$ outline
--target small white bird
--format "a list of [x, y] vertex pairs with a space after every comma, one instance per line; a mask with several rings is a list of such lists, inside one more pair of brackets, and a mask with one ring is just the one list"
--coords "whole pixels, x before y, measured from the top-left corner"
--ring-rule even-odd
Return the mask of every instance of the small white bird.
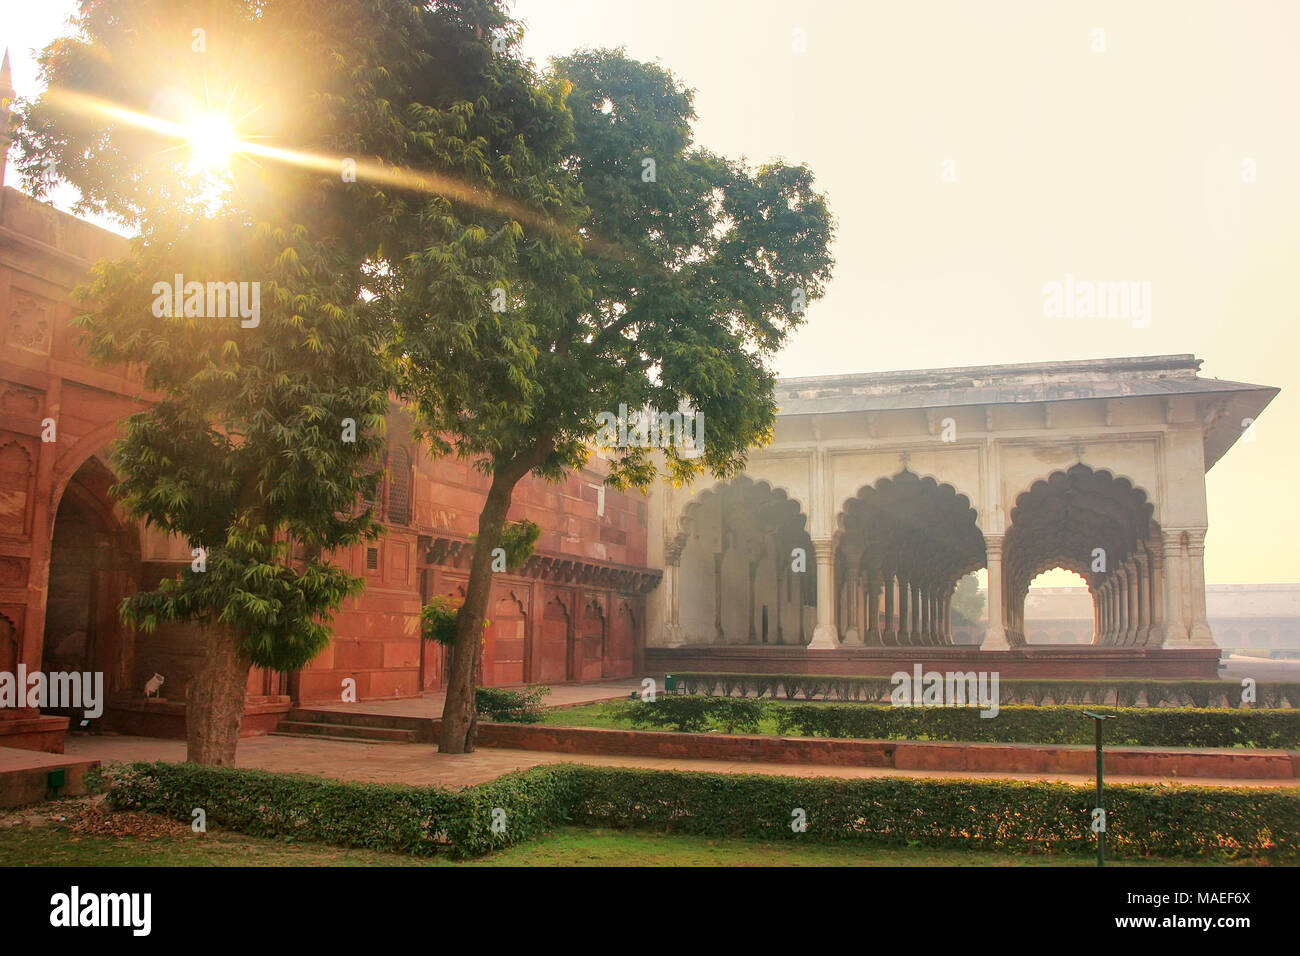
[[146, 682], [145, 690], [146, 697], [156, 697], [160, 688], [164, 684], [165, 678], [160, 674], [156, 673]]

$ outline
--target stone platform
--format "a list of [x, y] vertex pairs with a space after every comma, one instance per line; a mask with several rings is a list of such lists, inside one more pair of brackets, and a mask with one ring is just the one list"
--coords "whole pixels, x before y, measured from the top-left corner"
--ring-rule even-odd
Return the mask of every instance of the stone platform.
[[[141, 698], [111, 703], [107, 706], [105, 728], [117, 733], [182, 740], [186, 739], [185, 701]], [[258, 736], [272, 732], [291, 710], [290, 698], [282, 695], [251, 695], [246, 698], [240, 737]]]
[[917, 662], [928, 671], [997, 671], [1002, 679], [1096, 679], [1119, 678], [1188, 680], [1219, 680], [1220, 648], [1159, 648], [1080, 645], [1019, 647], [1007, 650], [983, 651], [978, 646], [848, 647], [814, 651], [802, 646], [760, 645], [694, 645], [677, 647], [647, 647], [644, 657], [648, 674], [689, 672], [858, 676], [888, 676], [899, 671], [910, 671]]
[[0, 807], [13, 807], [39, 802], [51, 796], [50, 775], [52, 771], [63, 770], [64, 780], [57, 792], [59, 796], [85, 794], [84, 777], [88, 770], [101, 764], [99, 759], [44, 753], [39, 751], [0, 747]]
[[12, 748], [56, 754], [64, 753], [64, 736], [69, 723], [69, 718], [51, 715], [40, 715], [36, 710], [23, 710], [16, 712], [10, 712], [0, 715], [0, 748]]

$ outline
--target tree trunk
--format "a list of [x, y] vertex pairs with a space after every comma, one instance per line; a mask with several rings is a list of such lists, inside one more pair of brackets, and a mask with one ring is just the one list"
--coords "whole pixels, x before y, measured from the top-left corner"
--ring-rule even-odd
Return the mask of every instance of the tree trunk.
[[512, 480], [499, 474], [494, 479], [480, 518], [465, 600], [459, 611], [456, 638], [453, 645], [447, 683], [447, 691], [440, 729], [439, 752], [454, 754], [473, 752], [476, 729], [475, 686], [480, 673], [484, 625], [492, 584], [492, 551], [499, 546], [516, 479]]
[[228, 766], [233, 766], [244, 712], [245, 696], [251, 665], [250, 657], [241, 650], [241, 636], [231, 628], [217, 625], [203, 634], [203, 654], [199, 668], [190, 686], [186, 709], [187, 761], [195, 763]]

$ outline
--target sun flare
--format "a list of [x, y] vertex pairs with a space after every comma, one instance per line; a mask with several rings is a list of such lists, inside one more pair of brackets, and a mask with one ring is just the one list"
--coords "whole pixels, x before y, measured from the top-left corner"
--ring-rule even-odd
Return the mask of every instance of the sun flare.
[[206, 169], [217, 170], [228, 167], [233, 154], [241, 149], [242, 144], [233, 124], [222, 116], [214, 114], [200, 114], [185, 125], [185, 134], [194, 163]]

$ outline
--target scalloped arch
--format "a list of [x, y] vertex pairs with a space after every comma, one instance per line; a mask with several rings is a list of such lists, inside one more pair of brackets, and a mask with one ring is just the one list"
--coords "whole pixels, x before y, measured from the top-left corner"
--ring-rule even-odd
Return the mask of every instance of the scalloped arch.
[[806, 523], [809, 517], [802, 501], [793, 495], [784, 487], [763, 479], [756, 479], [744, 473], [733, 478], [716, 481], [707, 488], [701, 490], [695, 494], [682, 506], [677, 518], [677, 530], [673, 540], [680, 545], [684, 545], [689, 535], [694, 514], [717, 497], [722, 489], [731, 487], [748, 486], [765, 488], [779, 499], [790, 502], [796, 506], [798, 514], [804, 517]]
[[917, 472], [905, 467], [889, 476], [882, 476], [858, 487], [854, 494], [842, 502], [836, 512], [835, 529], [838, 534], [847, 530], [844, 525], [844, 519], [850, 503], [860, 499], [865, 491], [879, 492], [884, 490], [882, 484], [894, 485], [903, 475], [912, 475], [922, 486], [928, 483], [940, 494], [950, 494], [956, 499], [964, 500], [968, 511], [974, 512], [974, 524], [980, 529], [981, 514], [979, 509], [972, 501], [969, 495], [959, 489], [951, 483], [935, 475]]

